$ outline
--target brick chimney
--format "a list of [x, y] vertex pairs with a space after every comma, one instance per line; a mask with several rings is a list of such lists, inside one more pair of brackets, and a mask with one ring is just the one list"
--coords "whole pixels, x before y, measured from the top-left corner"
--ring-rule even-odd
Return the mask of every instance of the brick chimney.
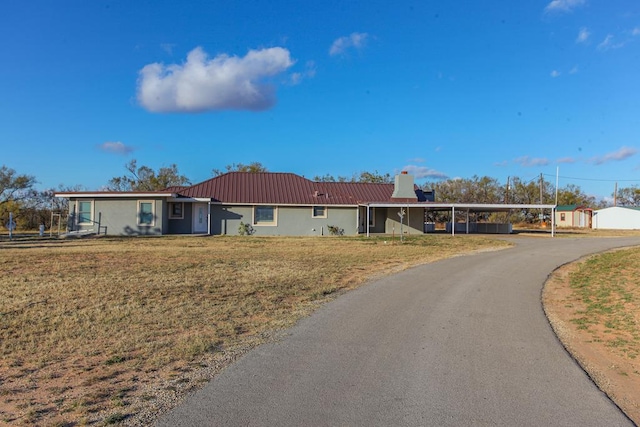
[[417, 202], [418, 198], [417, 198], [414, 186], [414, 178], [411, 174], [410, 176], [406, 171], [402, 171], [401, 174], [395, 176], [395, 184], [393, 193], [391, 197], [393, 201], [410, 202]]

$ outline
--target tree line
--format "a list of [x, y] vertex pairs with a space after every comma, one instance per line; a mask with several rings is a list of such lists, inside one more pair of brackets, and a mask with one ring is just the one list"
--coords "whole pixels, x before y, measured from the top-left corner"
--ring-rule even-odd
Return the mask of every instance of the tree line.
[[[555, 204], [556, 199], [555, 185], [541, 177], [530, 180], [524, 180], [518, 177], [510, 177], [506, 183], [500, 183], [497, 179], [486, 176], [474, 176], [470, 178], [461, 178], [427, 182], [421, 186], [425, 190], [435, 190], [436, 202], [447, 203], [475, 203], [494, 204], [498, 203], [519, 204]], [[4, 227], [8, 222], [11, 212], [19, 229], [28, 230], [36, 229], [43, 223], [47, 228], [51, 226], [52, 213], [66, 214], [68, 210], [68, 202], [53, 195], [58, 192], [69, 192], [80, 191], [84, 188], [79, 185], [36, 190], [37, 179], [33, 176], [19, 173], [5, 165], [0, 167], [0, 224]], [[181, 173], [175, 164], [155, 170], [148, 166], [138, 164], [136, 160], [132, 160], [125, 165], [126, 174], [111, 178], [103, 189], [110, 191], [159, 191], [170, 187], [191, 185], [191, 181]], [[606, 207], [607, 203], [583, 192], [579, 185], [569, 184], [557, 190], [557, 204], [562, 205], [580, 205], [596, 209]], [[350, 176], [316, 175], [313, 180], [321, 182], [350, 182], [393, 183], [393, 176], [375, 171], [361, 171]], [[614, 197], [618, 206], [640, 206], [640, 187], [633, 185], [618, 190]], [[235, 171], [256, 173], [269, 171], [260, 161], [245, 164], [241, 163], [226, 165], [224, 169], [212, 169], [212, 176], [218, 176], [225, 173]], [[532, 223], [538, 221], [538, 212], [523, 211], [516, 213], [518, 220]]]

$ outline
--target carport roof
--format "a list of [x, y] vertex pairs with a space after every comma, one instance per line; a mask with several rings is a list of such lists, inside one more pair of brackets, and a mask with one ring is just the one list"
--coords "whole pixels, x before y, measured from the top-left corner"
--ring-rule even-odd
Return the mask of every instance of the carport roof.
[[396, 207], [400, 206], [405, 207], [418, 207], [430, 210], [449, 210], [453, 209], [474, 212], [504, 212], [513, 210], [530, 209], [555, 209], [557, 205], [543, 204], [485, 204], [463, 203], [371, 203], [365, 205], [371, 207]]

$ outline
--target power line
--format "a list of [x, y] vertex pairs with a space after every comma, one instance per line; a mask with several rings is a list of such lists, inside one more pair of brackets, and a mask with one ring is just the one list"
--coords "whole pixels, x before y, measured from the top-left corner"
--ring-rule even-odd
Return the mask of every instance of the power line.
[[[582, 178], [563, 176], [560, 175], [559, 178], [575, 180], [589, 181], [608, 182], [640, 182], [640, 179], [606, 179], [586, 178]], [[544, 174], [542, 175], [548, 176], [555, 177], [555, 175], [549, 174]]]

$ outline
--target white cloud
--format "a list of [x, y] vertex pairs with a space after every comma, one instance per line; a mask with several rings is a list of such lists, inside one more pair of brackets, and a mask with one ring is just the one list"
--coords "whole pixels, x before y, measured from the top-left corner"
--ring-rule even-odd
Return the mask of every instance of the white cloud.
[[578, 73], [579, 69], [578, 66], [574, 66], [570, 71], [569, 69], [569, 74], [574, 74]]
[[199, 46], [190, 52], [185, 63], [165, 65], [158, 63], [148, 64], [140, 70], [137, 85], [137, 97], [140, 104], [150, 112], [200, 112], [218, 110], [251, 110], [256, 111], [268, 109], [275, 104], [275, 88], [264, 81], [268, 77], [282, 73], [294, 64], [287, 49], [276, 47], [249, 51], [244, 57], [230, 56], [221, 53], [211, 60]]
[[612, 49], [617, 49], [623, 47], [625, 43], [623, 42], [618, 43], [614, 43], [614, 36], [610, 34], [608, 34], [605, 38], [597, 47], [598, 50], [604, 51]]
[[173, 53], [173, 48], [177, 46], [175, 43], [164, 43], [160, 45], [161, 49], [164, 50], [167, 54], [172, 55]]
[[589, 32], [587, 28], [583, 27], [584, 28], [581, 28], [576, 39], [576, 43], [585, 43], [587, 42], [589, 38], [591, 33]]
[[549, 164], [549, 160], [545, 158], [532, 158], [528, 156], [523, 156], [518, 158], [514, 159], [514, 162], [524, 167], [528, 167], [545, 166]]
[[616, 151], [608, 153], [602, 156], [592, 158], [591, 160], [594, 164], [599, 165], [607, 163], [613, 161], [620, 161], [624, 160], [633, 156], [638, 152], [636, 148], [623, 146]]
[[560, 76], [562, 74], [559, 71], [555, 70], [553, 70], [550, 74], [551, 77], [556, 78]]
[[496, 162], [492, 165], [499, 167], [504, 167], [508, 166], [509, 162], [505, 160], [506, 161]]
[[126, 145], [120, 141], [112, 142], [108, 141], [103, 143], [98, 146], [99, 149], [106, 152], [125, 155], [130, 153], [134, 151], [134, 148]]
[[575, 163], [576, 161], [576, 159], [572, 157], [564, 157], [563, 158], [559, 158], [555, 161], [558, 163], [565, 164]]
[[314, 61], [308, 61], [305, 65], [305, 70], [302, 72], [296, 72], [291, 74], [290, 82], [292, 85], [296, 85], [302, 82], [303, 79], [315, 77], [316, 73], [316, 67]]
[[447, 179], [448, 177], [447, 175], [434, 169], [422, 166], [412, 165], [408, 165], [404, 167], [403, 166], [402, 170], [407, 172], [413, 176], [418, 179], [430, 178], [437, 179]]
[[598, 49], [602, 50], [606, 50], [610, 48], [612, 43], [613, 37], [613, 35], [609, 34], [608, 34], [602, 42], [598, 45]]
[[347, 50], [351, 48], [359, 49], [363, 48], [366, 43], [369, 36], [367, 33], [352, 33], [351, 35], [339, 38], [334, 41], [329, 50], [329, 55], [333, 56], [343, 54]]
[[570, 12], [575, 8], [584, 5], [586, 2], [586, 0], [553, 0], [544, 8], [545, 12]]
[[640, 35], [640, 27], [635, 27], [631, 32], [632, 36], [636, 36]]

